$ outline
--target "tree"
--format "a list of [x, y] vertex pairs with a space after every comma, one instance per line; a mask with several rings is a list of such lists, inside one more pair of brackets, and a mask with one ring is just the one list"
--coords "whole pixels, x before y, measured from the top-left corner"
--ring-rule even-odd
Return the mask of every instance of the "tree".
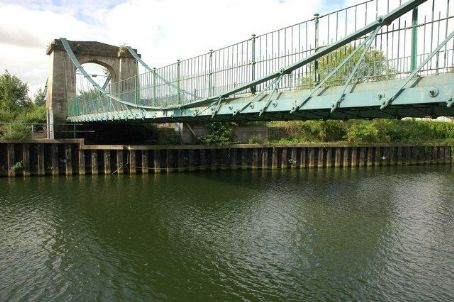
[[41, 124], [45, 122], [44, 92], [39, 89], [34, 98], [34, 103], [28, 95], [28, 85], [15, 76], [10, 74], [7, 70], [5, 73], [0, 76], [0, 123], [0, 139], [25, 139], [31, 136], [31, 124]]
[[34, 100], [33, 101], [35, 105], [40, 106], [44, 106], [46, 101], [46, 96], [43, 89], [39, 88], [35, 94], [34, 96]]
[[0, 75], [0, 110], [4, 110], [10, 112], [15, 111], [30, 104], [30, 100], [28, 96], [28, 85], [15, 76], [10, 74], [6, 69], [4, 74]]
[[[387, 59], [382, 51], [370, 48], [354, 77], [352, 83], [357, 83], [361, 82], [385, 80], [394, 78], [395, 71], [387, 65]], [[322, 57], [319, 61], [318, 68], [319, 79], [323, 80], [352, 53], [357, 48], [352, 45], [346, 45], [331, 53]], [[341, 69], [326, 82], [325, 86], [334, 86], [343, 85], [347, 80], [355, 65], [359, 60], [364, 49], [359, 49], [353, 56]], [[313, 62], [309, 67], [308, 75], [302, 79], [301, 84], [302, 88], [314, 87], [315, 83], [314, 81], [315, 65]]]

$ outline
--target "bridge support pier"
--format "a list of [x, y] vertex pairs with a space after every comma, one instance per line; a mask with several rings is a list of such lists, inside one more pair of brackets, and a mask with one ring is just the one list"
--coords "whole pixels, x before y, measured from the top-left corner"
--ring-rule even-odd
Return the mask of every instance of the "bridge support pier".
[[[49, 57], [48, 79], [46, 101], [48, 131], [47, 135], [49, 139], [69, 137], [71, 134], [64, 132], [66, 122], [68, 115], [68, 101], [77, 96], [76, 85], [76, 69], [65, 49], [60, 39], [55, 39], [48, 48], [46, 53]], [[138, 63], [128, 51], [124, 51], [123, 48], [93, 41], [68, 41], [71, 48], [80, 64], [93, 63], [100, 65], [108, 70], [111, 77], [111, 83], [117, 83], [120, 81], [128, 79], [138, 75]], [[111, 94], [115, 96], [119, 87], [111, 87]]]

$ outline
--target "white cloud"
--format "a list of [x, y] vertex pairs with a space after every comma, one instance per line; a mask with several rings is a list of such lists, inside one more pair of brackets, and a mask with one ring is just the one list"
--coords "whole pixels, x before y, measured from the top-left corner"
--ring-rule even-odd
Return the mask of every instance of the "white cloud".
[[147, 62], [153, 66], [160, 66], [174, 62], [178, 58], [186, 58], [248, 38], [253, 33], [260, 34], [284, 26], [296, 23], [312, 17], [313, 13], [322, 10], [324, 6], [320, 1], [282, 0], [196, 0], [189, 1], [181, 0], [128, 0], [124, 2], [104, 0], [94, 2], [90, 0], [74, 1], [64, 0], [62, 5], [55, 5], [53, 1], [22, 0], [10, 1], [0, 0], [0, 70], [7, 69], [29, 83], [32, 91], [45, 84], [47, 72], [47, 57], [45, 53], [46, 46], [55, 38], [66, 37], [71, 40], [96, 40], [116, 45], [127, 44], [137, 48]]
[[[133, 0], [120, 5], [105, 15], [105, 25], [110, 41], [116, 44], [126, 42], [139, 49], [152, 65], [160, 65], [176, 61], [176, 60], [206, 52], [210, 49], [215, 49], [244, 39], [248, 39], [252, 33], [261, 33], [301, 21], [310, 17], [319, 8], [319, 4], [296, 0], [291, 0], [281, 3], [275, 0], [252, 0], [248, 1], [234, 0], [205, 0], [183, 1], [174, 0], [160, 1]], [[135, 16], [135, 18], [123, 18], [126, 16]]]
[[90, 27], [85, 23], [78, 20], [70, 14], [63, 14], [42, 10], [31, 10], [21, 6], [8, 4], [4, 5], [0, 4], [0, 72], [7, 69], [12, 73], [18, 76], [23, 80], [29, 83], [32, 93], [40, 87], [43, 88], [47, 77], [47, 73], [48, 59], [46, 53], [46, 47], [53, 39], [63, 36], [69, 36], [73, 39], [96, 39], [96, 31], [90, 30]]

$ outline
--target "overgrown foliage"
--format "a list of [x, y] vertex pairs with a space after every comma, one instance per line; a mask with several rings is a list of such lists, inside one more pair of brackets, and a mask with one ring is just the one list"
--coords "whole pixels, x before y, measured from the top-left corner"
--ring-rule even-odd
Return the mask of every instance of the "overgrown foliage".
[[227, 145], [233, 143], [232, 128], [229, 123], [217, 122], [211, 122], [207, 126], [208, 133], [204, 136], [200, 138], [200, 143], [207, 145]]
[[371, 121], [363, 120], [339, 121], [332, 120], [328, 121], [323, 121], [271, 122], [267, 123], [271, 133], [270, 138], [270, 143], [312, 143], [335, 142], [344, 142], [357, 144], [368, 143], [410, 143], [414, 144], [441, 141], [447, 141], [454, 140], [454, 123], [450, 122], [411, 120], [376, 119]]
[[19, 139], [25, 139], [30, 137], [32, 124], [45, 122], [45, 115], [44, 94], [42, 90], [38, 90], [33, 100], [28, 95], [28, 85], [15, 76], [10, 74], [7, 70], [0, 77], [0, 139], [6, 140]]

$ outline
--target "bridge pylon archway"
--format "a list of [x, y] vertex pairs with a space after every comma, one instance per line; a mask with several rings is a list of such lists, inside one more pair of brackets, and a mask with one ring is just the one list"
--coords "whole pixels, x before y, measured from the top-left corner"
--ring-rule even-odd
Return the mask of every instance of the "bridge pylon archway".
[[[76, 96], [76, 69], [65, 49], [60, 39], [55, 39], [49, 46], [47, 50], [47, 54], [49, 58], [47, 100], [46, 104], [48, 129], [48, 138], [52, 139], [65, 136], [58, 132], [62, 127], [58, 126], [65, 124], [67, 119], [68, 113], [67, 105], [69, 99]], [[95, 63], [105, 67], [109, 72], [111, 76], [111, 93], [114, 97], [117, 93], [118, 89], [115, 85], [123, 80], [134, 77], [138, 75], [138, 64], [136, 60], [125, 47], [120, 47], [94, 41], [68, 41], [71, 48], [80, 64]]]

